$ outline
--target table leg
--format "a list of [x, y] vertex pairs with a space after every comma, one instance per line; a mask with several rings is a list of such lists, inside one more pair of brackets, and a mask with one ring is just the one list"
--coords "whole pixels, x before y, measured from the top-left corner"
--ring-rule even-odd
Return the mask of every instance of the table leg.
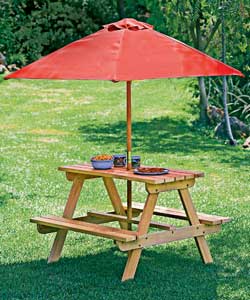
[[[127, 183], [127, 217], [128, 221], [131, 221], [132, 217], [132, 181], [128, 180]], [[132, 223], [128, 222], [128, 229], [131, 230], [132, 228]]]
[[[116, 214], [126, 216], [126, 213], [124, 208], [122, 204], [122, 202], [117, 189], [114, 181], [113, 178], [103, 177], [104, 184], [108, 193], [110, 199], [113, 207], [116, 213]], [[128, 229], [128, 224], [125, 222], [119, 222], [121, 228], [124, 229]]]
[[[199, 225], [200, 223], [194, 206], [188, 189], [187, 188], [178, 190], [180, 198], [182, 202], [185, 211], [191, 225]], [[199, 236], [194, 238], [198, 249], [202, 258], [204, 263], [206, 264], [208, 263], [212, 263], [213, 261], [205, 236]]]
[[[137, 231], [139, 236], [147, 233], [154, 210], [157, 200], [158, 196], [158, 192], [154, 194], [148, 194], [148, 196], [144, 207], [138, 227], [138, 231]], [[122, 282], [129, 279], [133, 279], [138, 265], [142, 250], [142, 248], [138, 249], [128, 251], [128, 257], [127, 261], [122, 278]]]
[[[78, 200], [80, 195], [84, 180], [84, 176], [76, 176], [73, 181], [72, 187], [64, 210], [63, 217], [71, 219], [73, 216], [76, 206]], [[50, 255], [48, 259], [48, 263], [50, 263], [58, 261], [61, 255], [62, 250], [67, 234], [68, 230], [59, 229], [57, 233], [51, 250]]]

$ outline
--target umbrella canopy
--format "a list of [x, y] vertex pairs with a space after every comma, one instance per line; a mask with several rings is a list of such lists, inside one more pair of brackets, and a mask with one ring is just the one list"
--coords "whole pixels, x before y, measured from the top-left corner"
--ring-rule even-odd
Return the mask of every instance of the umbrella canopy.
[[101, 80], [124, 81], [158, 78], [166, 78], [198, 76], [212, 76], [233, 75], [244, 76], [241, 72], [175, 39], [155, 31], [151, 25], [131, 19], [124, 19], [114, 23], [104, 25], [104, 29], [72, 43], [9, 75], [5, 77], [6, 79], [13, 78], [48, 79], [88, 79]]

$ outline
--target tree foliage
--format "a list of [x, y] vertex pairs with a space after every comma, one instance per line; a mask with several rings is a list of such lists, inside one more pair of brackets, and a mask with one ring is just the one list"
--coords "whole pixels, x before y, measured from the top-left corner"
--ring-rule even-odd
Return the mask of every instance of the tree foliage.
[[1, 33], [0, 46], [0, 51], [7, 53], [8, 57], [19, 54], [25, 56], [29, 62], [49, 53], [73, 41], [91, 33], [97, 30], [104, 24], [118, 18], [115, 2], [111, 0], [101, 0], [97, 2], [93, 0], [87, 0], [83, 1], [77, 0], [73, 1], [65, 0], [60, 1], [38, 0], [10, 0], [8, 1], [0, 0], [0, 29]]

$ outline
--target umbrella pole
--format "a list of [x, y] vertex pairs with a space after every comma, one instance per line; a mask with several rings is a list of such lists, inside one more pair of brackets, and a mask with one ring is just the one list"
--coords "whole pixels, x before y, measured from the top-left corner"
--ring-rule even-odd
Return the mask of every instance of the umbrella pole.
[[[129, 170], [132, 168], [131, 155], [132, 146], [131, 137], [132, 133], [131, 114], [131, 81], [127, 81], [126, 84], [127, 104], [127, 170]], [[132, 230], [131, 229], [132, 225], [129, 221], [132, 219], [132, 183], [129, 179], [127, 182], [127, 209], [128, 229]]]

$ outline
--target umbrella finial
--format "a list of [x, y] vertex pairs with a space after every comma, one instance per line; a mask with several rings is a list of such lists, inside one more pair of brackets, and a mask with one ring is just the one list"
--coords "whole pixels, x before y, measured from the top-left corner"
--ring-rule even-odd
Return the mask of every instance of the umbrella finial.
[[116, 22], [104, 25], [102, 26], [105, 28], [109, 31], [123, 30], [125, 29], [135, 31], [149, 29], [153, 29], [153, 26], [149, 24], [142, 22], [136, 20], [132, 18], [126, 18]]

